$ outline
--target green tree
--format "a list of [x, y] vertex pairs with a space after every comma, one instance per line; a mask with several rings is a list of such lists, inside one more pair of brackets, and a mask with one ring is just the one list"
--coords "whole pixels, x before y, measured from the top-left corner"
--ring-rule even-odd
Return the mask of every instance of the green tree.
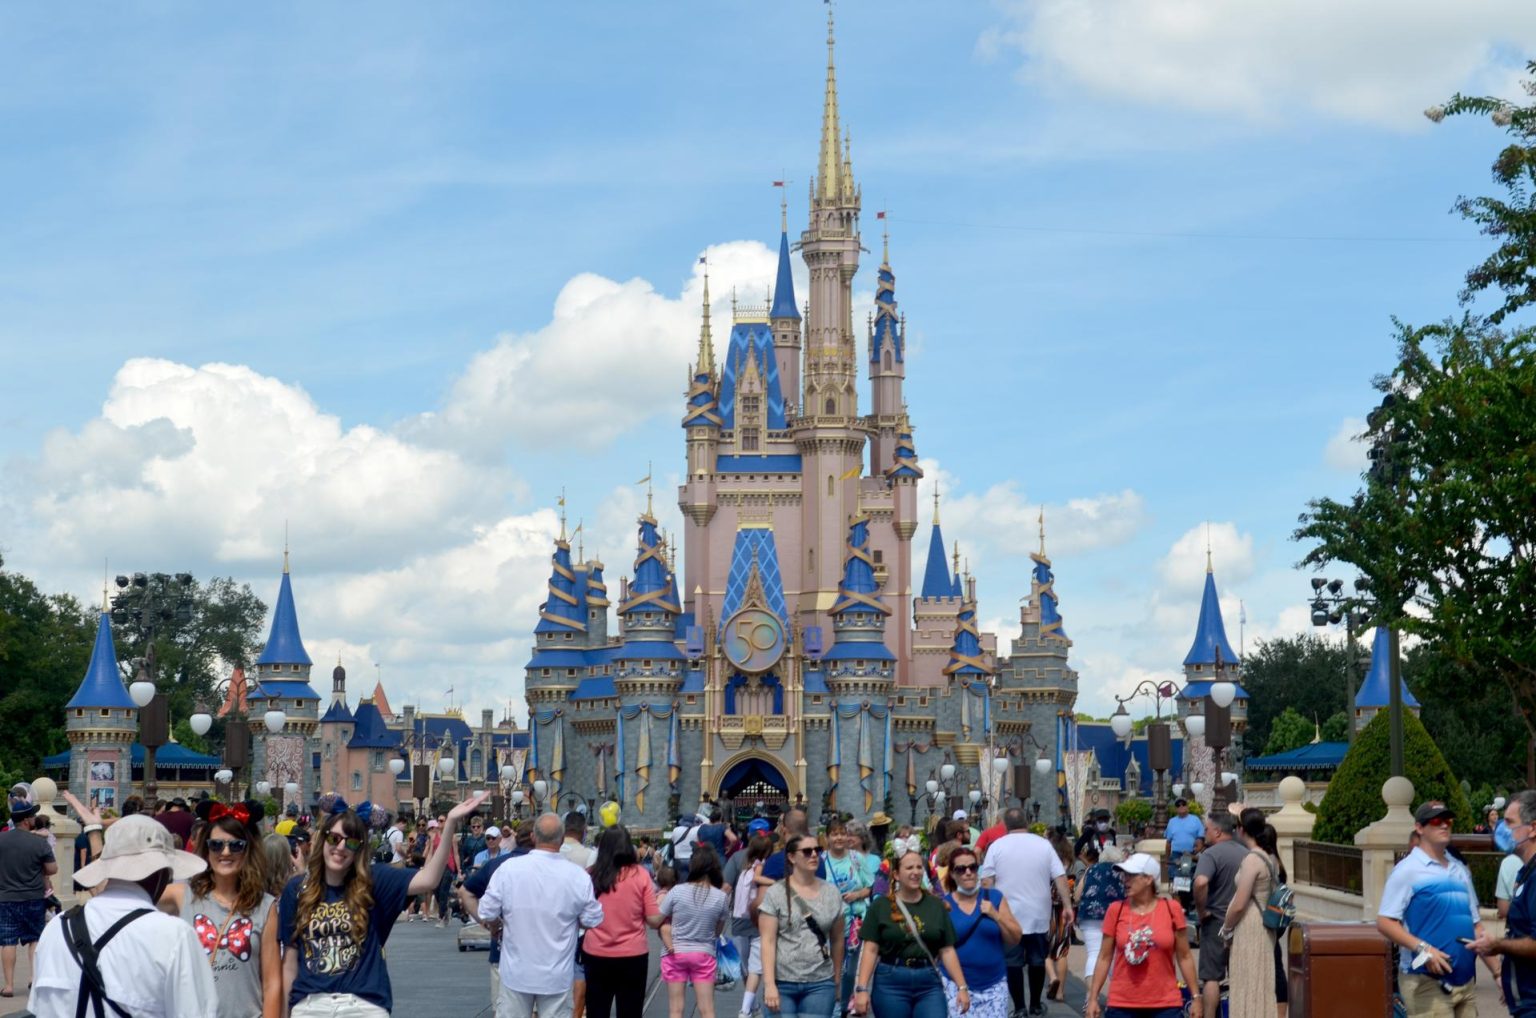
[[1315, 722], [1299, 713], [1295, 708], [1287, 706], [1271, 723], [1269, 734], [1264, 750], [1266, 756], [1290, 751], [1311, 743], [1318, 730]]
[[1536, 483], [1536, 331], [1523, 330], [1507, 335], [1482, 322], [1467, 318], [1418, 329], [1399, 324], [1400, 355], [1396, 369], [1376, 384], [1388, 397], [1372, 416], [1366, 436], [1380, 447], [1376, 464], [1362, 489], [1345, 503], [1327, 497], [1310, 502], [1293, 537], [1311, 545], [1302, 563], [1320, 567], [1337, 561], [1354, 565], [1365, 581], [1373, 620], [1422, 637], [1454, 666], [1463, 689], [1506, 682], [1530, 732], [1536, 705], [1536, 628], [1528, 623], [1536, 614], [1536, 514], [1530, 510]]
[[[1248, 756], [1258, 756], [1268, 751], [1271, 724], [1284, 709], [1291, 708], [1303, 718], [1326, 718], [1346, 709], [1346, 669], [1349, 659], [1346, 647], [1308, 634], [1262, 641], [1244, 661], [1242, 683], [1249, 696], [1248, 726], [1243, 738]], [[1351, 689], [1358, 688], [1360, 674], [1357, 668], [1348, 678]], [[1309, 723], [1307, 742], [1314, 732]]]
[[[1313, 838], [1318, 841], [1353, 845], [1356, 832], [1385, 815], [1386, 808], [1379, 792], [1390, 774], [1388, 714], [1383, 710], [1362, 730], [1336, 772], [1319, 807]], [[1404, 751], [1406, 775], [1415, 788], [1414, 808], [1430, 799], [1445, 801], [1456, 814], [1455, 831], [1469, 834], [1477, 820], [1462, 788], [1432, 738], [1411, 711], [1404, 714]]]
[[95, 632], [94, 617], [69, 595], [44, 595], [29, 578], [0, 569], [0, 733], [0, 772], [28, 779], [39, 775], [43, 756], [68, 748], [62, 722], [64, 706], [79, 684], [88, 663]]
[[[1458, 93], [1448, 103], [1425, 111], [1431, 120], [1466, 114], [1491, 117], [1495, 124], [1504, 128], [1512, 140], [1497, 156], [1492, 166], [1492, 179], [1504, 189], [1506, 198], [1460, 196], [1453, 208], [1467, 219], [1478, 224], [1484, 234], [1499, 241], [1494, 252], [1467, 273], [1465, 287], [1460, 296], [1463, 304], [1470, 304], [1477, 294], [1493, 288], [1504, 293], [1504, 303], [1487, 317], [1497, 325], [1511, 313], [1536, 300], [1536, 106], [1521, 106], [1500, 98], [1463, 96]], [[1533, 76], [1525, 90], [1536, 95], [1536, 62], [1529, 62], [1526, 70]]]
[[1420, 720], [1441, 748], [1452, 770], [1467, 784], [1495, 789], [1522, 786], [1527, 759], [1528, 731], [1509, 685], [1470, 674], [1447, 655], [1438, 643], [1424, 642], [1411, 647], [1404, 653], [1403, 673], [1422, 706]]
[[1348, 741], [1351, 722], [1349, 714], [1340, 711], [1323, 722], [1322, 727], [1322, 742], [1343, 742]]
[[1149, 800], [1139, 798], [1134, 798], [1121, 801], [1115, 810], [1115, 816], [1119, 829], [1123, 831], [1131, 831], [1138, 830], [1151, 822], [1153, 814], [1153, 807]]

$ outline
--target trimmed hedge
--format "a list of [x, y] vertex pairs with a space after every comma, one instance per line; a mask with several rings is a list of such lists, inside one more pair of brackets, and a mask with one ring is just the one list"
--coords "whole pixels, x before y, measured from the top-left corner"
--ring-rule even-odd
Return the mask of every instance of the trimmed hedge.
[[[1355, 833], [1384, 816], [1386, 810], [1380, 790], [1390, 774], [1390, 718], [1384, 709], [1361, 731], [1338, 768], [1317, 811], [1317, 821], [1312, 837], [1314, 841], [1353, 845]], [[1403, 719], [1405, 776], [1413, 783], [1415, 794], [1411, 809], [1430, 799], [1444, 801], [1455, 814], [1454, 831], [1469, 834], [1478, 820], [1465, 794], [1427, 730], [1412, 712], [1405, 709]]]

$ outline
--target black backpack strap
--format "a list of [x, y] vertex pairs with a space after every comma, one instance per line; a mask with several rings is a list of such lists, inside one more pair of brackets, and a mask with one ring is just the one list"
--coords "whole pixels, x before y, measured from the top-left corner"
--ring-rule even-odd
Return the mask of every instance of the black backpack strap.
[[103, 1003], [121, 1018], [131, 1018], [127, 1011], [107, 996], [102, 975], [97, 964], [100, 952], [127, 924], [155, 910], [146, 908], [134, 910], [121, 917], [96, 940], [91, 941], [84, 913], [84, 905], [71, 908], [63, 917], [66, 943], [73, 958], [83, 971], [75, 1018], [85, 1018], [87, 1005], [91, 1006], [95, 1018], [105, 1018]]

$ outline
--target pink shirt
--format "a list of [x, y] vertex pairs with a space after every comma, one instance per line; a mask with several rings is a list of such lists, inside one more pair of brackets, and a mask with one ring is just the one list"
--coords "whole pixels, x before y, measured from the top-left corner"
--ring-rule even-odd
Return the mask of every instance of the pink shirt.
[[602, 957], [631, 957], [648, 953], [646, 917], [660, 913], [651, 879], [642, 866], [632, 865], [626, 868], [612, 889], [596, 899], [603, 909], [603, 920], [600, 925], [587, 931], [583, 943], [584, 953]]

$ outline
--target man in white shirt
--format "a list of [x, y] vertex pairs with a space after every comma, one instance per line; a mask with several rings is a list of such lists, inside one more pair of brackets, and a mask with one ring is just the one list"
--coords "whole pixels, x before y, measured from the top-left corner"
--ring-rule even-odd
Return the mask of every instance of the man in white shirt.
[[406, 821], [404, 817], [396, 817], [386, 837], [392, 853], [390, 865], [403, 868], [406, 860], [405, 849], [405, 832]]
[[680, 816], [677, 825], [673, 830], [669, 838], [672, 850], [672, 864], [678, 884], [687, 882], [693, 849], [698, 840], [699, 829], [707, 819], [697, 816], [692, 817]]
[[1007, 833], [992, 844], [986, 854], [980, 873], [984, 886], [1000, 889], [1023, 933], [1020, 943], [1007, 949], [1005, 960], [1010, 993], [1016, 1011], [1023, 1008], [1024, 970], [1028, 969], [1029, 1015], [1045, 1014], [1041, 996], [1045, 981], [1045, 968], [1052, 907], [1051, 887], [1054, 882], [1061, 901], [1065, 903], [1063, 919], [1064, 927], [1071, 927], [1074, 919], [1065, 869], [1059, 857], [1048, 841], [1028, 831], [1028, 823], [1022, 809], [1015, 807], [1004, 811], [1003, 820]]
[[[71, 956], [69, 927], [76, 910], [52, 918], [40, 939], [28, 1008], [39, 1018], [75, 1018], [79, 1006], [94, 1015], [91, 998], [102, 999], [105, 1014], [118, 1014], [104, 1001], [110, 1001], [135, 1018], [206, 1018], [219, 1010], [211, 968], [191, 924], [155, 909], [160, 895], [172, 881], [187, 879], [207, 868], [202, 858], [176, 849], [171, 831], [146, 814], [123, 817], [108, 830], [101, 858], [76, 872], [76, 881], [91, 888], [105, 882], [104, 888], [81, 907], [87, 938], [96, 945], [98, 985]], [[81, 813], [88, 826], [95, 820]]]
[[584, 812], [574, 810], [567, 813], [564, 820], [564, 840], [560, 848], [560, 856], [589, 871], [595, 859], [595, 852], [584, 844], [586, 829], [586, 816]]
[[477, 905], [481, 922], [503, 921], [500, 967], [501, 991], [495, 1007], [496, 1018], [529, 1018], [536, 1009], [540, 1018], [571, 1018], [576, 940], [580, 929], [598, 926], [603, 921], [603, 909], [596, 901], [590, 877], [582, 867], [569, 865], [559, 854], [565, 827], [559, 815], [547, 812], [534, 821], [534, 851], [502, 863], [492, 876], [490, 884]]

